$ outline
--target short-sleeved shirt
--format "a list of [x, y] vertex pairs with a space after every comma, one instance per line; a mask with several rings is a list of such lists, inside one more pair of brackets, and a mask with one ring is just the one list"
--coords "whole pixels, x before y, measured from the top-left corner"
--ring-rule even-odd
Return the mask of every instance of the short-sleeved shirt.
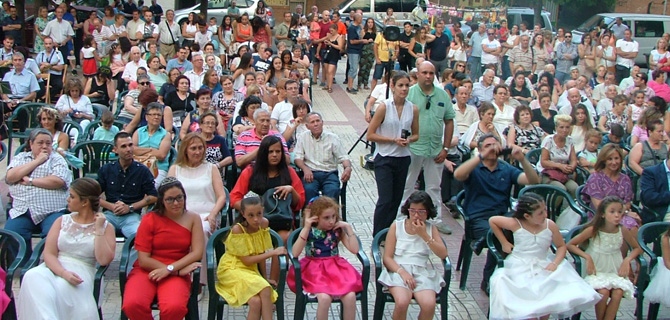
[[42, 35], [46, 36], [50, 36], [53, 40], [55, 45], [65, 42], [68, 36], [74, 37], [75, 34], [71, 24], [64, 19], [59, 22], [57, 19], [51, 20], [53, 21], [48, 22], [42, 34]]
[[499, 159], [496, 167], [492, 172], [480, 162], [464, 182], [465, 198], [463, 202], [464, 210], [470, 219], [475, 219], [488, 218], [492, 216], [506, 213], [508, 210], [510, 193], [512, 185], [517, 182], [519, 177], [522, 173], [521, 170]]
[[[257, 149], [260, 145], [262, 138], [257, 135], [255, 129], [250, 129], [243, 132], [238, 136], [237, 141], [235, 147], [235, 157], [242, 156], [252, 152]], [[278, 132], [273, 130], [268, 131], [268, 135], [273, 135], [278, 137], [281, 139], [284, 152], [287, 156], [289, 154], [286, 142], [282, 135]]]
[[[411, 102], [419, 108], [419, 139], [415, 142], [409, 145], [410, 151], [414, 154], [420, 156], [434, 158], [444, 149], [444, 127], [445, 121], [454, 119], [455, 114], [451, 100], [448, 95], [442, 88], [434, 87], [431, 94], [427, 95], [423, 92], [418, 84], [410, 88], [407, 100]], [[429, 100], [431, 107], [426, 107]]]
[[168, 72], [174, 68], [177, 68], [182, 74], [188, 71], [193, 69], [193, 66], [191, 62], [187, 60], [184, 60], [184, 62], [179, 62], [178, 58], [174, 58], [170, 60], [167, 63], [166, 69]]
[[[29, 210], [32, 221], [37, 224], [44, 220], [50, 213], [64, 209], [67, 205], [68, 189], [72, 179], [72, 173], [69, 169], [66, 161], [61, 155], [55, 152], [51, 152], [48, 159], [31, 172], [28, 177], [35, 179], [50, 176], [55, 176], [61, 179], [65, 183], [63, 188], [55, 189], [47, 189], [38, 187], [34, 185], [30, 186], [17, 183], [9, 185], [9, 193], [13, 200], [13, 205], [9, 212], [9, 216], [13, 219], [24, 214]], [[34, 158], [31, 152], [22, 152], [12, 158], [7, 170], [26, 164], [34, 160]]]
[[427, 44], [426, 49], [430, 50], [429, 59], [435, 61], [442, 61], [446, 59], [450, 46], [450, 40], [448, 36], [443, 33], [440, 35], [435, 37], [433, 41]]
[[[564, 164], [569, 164], [571, 151], [574, 146], [571, 136], [566, 137], [565, 145], [561, 148], [558, 147], [554, 139], [554, 135], [550, 135], [545, 137], [541, 144], [542, 149], [546, 149], [549, 153], [549, 159], [553, 162]], [[538, 161], [536, 167], [539, 172], [541, 172], [544, 170], [541, 164], [541, 161]]]
[[[22, 34], [23, 33], [21, 29], [17, 30], [12, 30], [4, 31], [5, 35], [6, 36], [11, 35], [15, 40], [17, 45], [21, 45], [23, 37]], [[3, 26], [13, 25], [17, 24], [22, 25], [24, 24], [23, 19], [22, 19], [18, 16], [14, 19], [10, 16], [6, 16], [8, 17], [5, 17], [2, 23]]]
[[[616, 41], [616, 48], [618, 49], [620, 48], [624, 53], [639, 52], [639, 45], [637, 41], [633, 40], [629, 41], [625, 41], [624, 39], [620, 39]], [[616, 64], [624, 67], [631, 68], [634, 64], [634, 59], [624, 58], [617, 54], [616, 59]]]
[[617, 39], [623, 39], [625, 30], [628, 30], [629, 28], [628, 26], [622, 23], [621, 25], [617, 25], [616, 23], [609, 28]]
[[359, 54], [362, 52], [363, 44], [361, 43], [353, 44], [352, 45], [351, 40], [359, 40], [360, 36], [361, 26], [352, 24], [348, 27], [347, 32], [347, 38], [348, 42], [347, 47], [347, 53], [354, 54]]
[[[147, 167], [140, 163], [133, 161], [124, 172], [118, 160], [115, 162], [104, 165], [98, 172], [98, 181], [105, 196], [107, 202], [114, 203], [120, 201], [126, 204], [130, 204], [135, 203], [145, 198], [145, 196], [158, 196], [154, 183], [154, 176]], [[135, 208], [137, 212], [143, 208]]]
[[514, 63], [515, 67], [519, 65], [524, 67], [524, 70], [528, 71], [532, 70], [533, 60], [533, 53], [529, 46], [525, 52], [519, 44], [513, 48], [508, 54], [509, 58], [509, 62]]
[[[283, 36], [288, 37], [290, 29], [288, 25], [284, 23], [280, 23], [276, 28], [275, 32], [275, 36]], [[288, 47], [292, 47], [294, 43], [293, 42], [289, 36], [289, 38], [281, 40], [278, 42], [282, 42]]]
[[230, 152], [226, 138], [219, 135], [215, 134], [212, 140], [206, 141], [206, 151], [205, 158], [207, 162], [213, 163], [217, 163], [221, 161], [226, 158], [231, 156]]
[[[65, 64], [62, 53], [58, 50], [52, 49], [50, 53], [43, 51], [40, 52], [36, 55], [35, 60], [38, 65], [42, 63], [48, 63], [52, 65], [63, 65]], [[55, 75], [62, 75], [62, 71], [58, 71], [50, 69], [48, 73]]]
[[[499, 62], [498, 56], [493, 54], [487, 53], [482, 50], [481, 59], [481, 63], [482, 65], [491, 64], [495, 64]], [[486, 38], [481, 41], [481, 46], [485, 46], [490, 49], [495, 49], [501, 47], [501, 44], [496, 40], [495, 39], [491, 41], [487, 38]]]
[[396, 47], [399, 43], [396, 41], [386, 41], [382, 33], [378, 33], [374, 43], [377, 45], [378, 53], [379, 60], [383, 62], [388, 62], [390, 57], [389, 56], [389, 51], [394, 52]]
[[8, 96], [14, 99], [20, 99], [25, 97], [32, 93], [40, 90], [39, 84], [38, 84], [36, 76], [31, 72], [25, 69], [18, 73], [14, 70], [6, 73], [3, 77], [3, 81], [9, 82], [10, 86], [11, 92]]

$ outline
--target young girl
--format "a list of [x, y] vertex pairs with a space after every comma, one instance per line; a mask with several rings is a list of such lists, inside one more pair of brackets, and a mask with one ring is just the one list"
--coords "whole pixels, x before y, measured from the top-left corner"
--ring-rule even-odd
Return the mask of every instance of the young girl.
[[[586, 269], [587, 275], [584, 279], [603, 296], [595, 307], [596, 319], [614, 319], [622, 298], [632, 298], [635, 290], [633, 284], [628, 278], [631, 262], [642, 252], [632, 232], [625, 228], [620, 227], [620, 223], [624, 213], [622, 200], [617, 197], [609, 196], [604, 198], [597, 210], [595, 217], [585, 228], [581, 233], [569, 241], [568, 250], [586, 260]], [[633, 249], [624, 260], [621, 250], [624, 241]], [[585, 241], [591, 242], [585, 252], [578, 246]]]
[[597, 159], [598, 153], [598, 148], [602, 141], [602, 133], [597, 130], [593, 129], [586, 132], [585, 137], [586, 142], [584, 150], [580, 151], [577, 156], [578, 156], [579, 167], [580, 166], [588, 170], [592, 173]]
[[96, 44], [93, 35], [89, 35], [84, 38], [82, 50], [81, 48], [80, 53], [80, 61], [82, 61], [82, 72], [85, 77], [92, 77], [96, 75], [98, 70], [97, 63], [99, 59], [98, 54], [96, 50]]
[[[596, 292], [581, 278], [564, 258], [567, 250], [562, 236], [556, 224], [547, 218], [546, 204], [541, 196], [533, 193], [527, 193], [520, 197], [514, 217], [495, 216], [489, 219], [490, 228], [502, 245], [502, 251], [509, 254], [505, 259], [505, 266], [496, 270], [491, 278], [490, 319], [523, 319], [539, 317], [546, 320], [551, 315], [565, 318], [594, 306], [600, 299], [600, 295]], [[510, 243], [505, 236], [502, 229], [512, 231], [514, 243]], [[556, 254], [551, 254], [549, 249], [553, 241], [556, 248]]]
[[273, 303], [277, 300], [278, 294], [271, 286], [270, 281], [265, 278], [266, 260], [271, 257], [287, 254], [286, 247], [273, 248], [269, 230], [269, 221], [263, 217], [263, 207], [259, 197], [251, 197], [241, 200], [241, 212], [225, 241], [226, 251], [219, 263], [217, 271], [218, 281], [216, 287], [217, 292], [222, 296], [231, 307], [238, 307], [245, 304], [249, 304], [249, 313], [246, 319], [254, 319], [273, 320]]
[[[297, 257], [305, 248], [305, 257], [300, 260], [303, 291], [311, 294], [315, 294], [318, 300], [316, 320], [323, 320], [328, 319], [328, 312], [333, 298], [338, 297], [342, 301], [344, 313], [342, 319], [353, 320], [356, 316], [356, 292], [363, 291], [361, 275], [347, 260], [338, 255], [338, 245], [340, 240], [350, 252], [356, 254], [359, 249], [358, 241], [350, 224], [340, 220], [338, 203], [330, 197], [322, 196], [313, 201], [306, 213], [305, 226], [302, 230], [292, 249], [293, 256]], [[287, 279], [287, 284], [292, 291], [296, 292], [295, 271], [291, 267]]]
[[662, 237], [661, 243], [662, 257], [658, 257], [658, 263], [651, 274], [651, 281], [644, 293], [644, 297], [648, 299], [650, 303], [659, 303], [669, 307], [670, 303], [670, 286], [668, 285], [670, 282], [670, 228]]
[[637, 122], [642, 113], [646, 108], [645, 93], [643, 90], [636, 90], [633, 95], [633, 102], [630, 106], [632, 115], [632, 120], [633, 122]]
[[427, 268], [429, 255], [432, 251], [441, 259], [445, 259], [449, 255], [436, 227], [426, 221], [437, 216], [437, 212], [431, 198], [425, 191], [415, 191], [407, 200], [401, 208], [401, 213], [407, 217], [396, 221], [390, 226], [386, 239], [383, 259], [384, 267], [378, 281], [387, 286], [395, 301], [393, 319], [406, 319], [409, 302], [413, 296], [421, 308], [417, 319], [432, 319], [435, 312], [436, 296], [445, 285], [443, 278], [434, 270]]

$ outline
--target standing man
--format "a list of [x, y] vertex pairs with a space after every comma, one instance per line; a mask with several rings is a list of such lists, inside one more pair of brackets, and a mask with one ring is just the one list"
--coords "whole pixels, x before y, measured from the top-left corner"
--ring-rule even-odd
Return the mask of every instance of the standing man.
[[616, 41], [616, 64], [615, 68], [616, 70], [615, 77], [616, 84], [620, 84], [621, 80], [629, 76], [630, 70], [633, 66], [639, 50], [639, 45], [637, 41], [633, 40], [631, 30], [627, 29], [623, 31], [623, 38]]
[[487, 31], [487, 38], [482, 40], [481, 43], [482, 52], [481, 59], [482, 69], [487, 65], [493, 64], [496, 65], [498, 64], [498, 57], [502, 51], [502, 47], [499, 42], [495, 37], [496, 33], [494, 28], [489, 28]]
[[624, 24], [623, 25], [622, 17], [617, 17], [615, 23], [610, 28], [611, 31], [614, 36], [616, 40], [622, 39], [625, 37], [624, 32], [626, 30], [630, 30], [628, 26]]
[[409, 47], [410, 43], [414, 36], [412, 24], [409, 22], [405, 22], [403, 25], [404, 32], [401, 33], [399, 39], [399, 47], [398, 62], [401, 70], [407, 72], [414, 67], [413, 58], [409, 52]]
[[[454, 122], [455, 112], [449, 96], [443, 89], [434, 86], [435, 68], [430, 62], [425, 61], [418, 66], [418, 83], [410, 88], [407, 99], [419, 108], [419, 139], [409, 145], [411, 162], [409, 167], [402, 203], [413, 193], [415, 184], [422, 169], [424, 173], [425, 187], [426, 191], [431, 197], [435, 205], [439, 206], [442, 202], [440, 186], [444, 164], [450, 147], [454, 129]], [[451, 234], [451, 229], [441, 221], [436, 226], [441, 233]], [[441, 212], [438, 206], [437, 213]], [[442, 29], [437, 31], [441, 33]]]
[[168, 60], [174, 57], [176, 52], [178, 48], [178, 40], [181, 36], [181, 29], [179, 25], [174, 21], [174, 11], [170, 9], [166, 13], [166, 21], [162, 23], [158, 23], [159, 27], [159, 37], [160, 43], [159, 52]]
[[232, 17], [231, 18], [235, 20], [241, 16], [240, 10], [239, 9], [236, 5], [236, 1], [232, 1], [230, 6], [227, 11], [227, 14]]
[[292, 15], [290, 12], [285, 12], [283, 17], [284, 19], [281, 24], [275, 27], [275, 44], [278, 45], [280, 41], [285, 44], [287, 48], [291, 48], [293, 46], [293, 42], [290, 38], [290, 26]]
[[15, 6], [10, 6], [9, 14], [2, 22], [2, 28], [5, 36], [9, 35], [13, 37], [17, 46], [23, 46], [23, 34], [22, 30], [23, 20], [17, 14], [17, 10]]
[[[479, 155], [471, 158], [459, 166], [454, 172], [454, 177], [464, 183], [465, 197], [463, 204], [464, 213], [470, 218], [470, 227], [475, 237], [472, 243], [465, 245], [470, 245], [476, 254], [480, 253], [485, 244], [485, 238], [489, 228], [488, 221], [490, 217], [507, 214], [510, 206], [510, 192], [514, 182], [520, 185], [535, 184], [540, 183], [540, 178], [534, 168], [525, 157], [521, 148], [513, 145], [512, 157], [522, 165], [523, 171], [498, 158], [502, 150], [501, 142], [497, 137], [491, 134], [485, 134], [478, 139], [478, 145]], [[489, 280], [495, 268], [495, 259], [489, 250], [480, 287], [488, 296]]]
[[151, 11], [154, 17], [154, 21], [152, 21], [156, 24], [160, 24], [162, 16], [163, 16], [163, 9], [159, 4], [158, 5], [156, 0], [152, 0], [151, 3], [153, 4], [149, 7], [149, 11]]
[[[316, 56], [317, 52], [316, 51], [318, 44], [326, 40], [330, 26], [332, 23], [330, 19], [330, 13], [328, 10], [324, 10], [322, 14], [322, 19], [318, 22], [320, 29], [319, 38], [312, 41], [312, 56], [315, 57], [313, 64], [314, 64], [313, 81], [315, 83], [319, 82], [319, 71], [320, 67], [323, 63]], [[326, 85], [325, 80], [322, 73], [320, 82], [320, 86], [323, 87]]]
[[477, 81], [481, 75], [482, 69], [481, 71], [482, 60], [481, 62], [482, 50], [481, 43], [486, 37], [486, 25], [483, 23], [479, 23], [477, 31], [472, 33], [470, 40], [469, 45], [472, 49], [472, 51], [467, 63], [470, 71], [470, 80]]
[[556, 56], [557, 60], [556, 69], [555, 79], [557, 79], [561, 85], [569, 78], [569, 73], [570, 67], [574, 66], [573, 60], [578, 56], [577, 47], [576, 45], [572, 43], [572, 36], [571, 32], [565, 32], [565, 41], [559, 43], [556, 50]]
[[429, 40], [426, 46], [427, 56], [430, 62], [434, 65], [436, 74], [441, 75], [442, 71], [448, 67], [449, 62], [447, 58], [451, 43], [451, 39], [450, 32], [445, 27], [444, 21], [440, 19], [437, 23], [434, 36], [436, 37]]
[[134, 46], [138, 45], [142, 37], [138, 38], [138, 31], [141, 36], [143, 30], [140, 28], [144, 23], [140, 19], [140, 13], [138, 9], [134, 9], [132, 12], [132, 20], [127, 22], [126, 26], [128, 37], [132, 45]]
[[58, 49], [61, 53], [67, 54], [69, 51], [67, 47], [67, 43], [72, 39], [75, 34], [71, 24], [63, 19], [65, 11], [61, 5], [55, 11], [56, 19], [49, 21], [41, 35], [48, 36], [52, 38], [54, 43], [54, 47]]
[[387, 41], [381, 32], [376, 35], [374, 43], [373, 50], [375, 61], [371, 90], [372, 91], [374, 90], [379, 80], [381, 80], [385, 72], [390, 72], [393, 68], [393, 61], [397, 58], [399, 50], [398, 41]]
[[114, 35], [111, 29], [107, 26], [102, 24], [101, 20], [99, 18], [95, 18], [93, 23], [94, 25], [94, 29], [92, 33], [91, 33], [95, 40], [98, 45], [99, 55], [103, 56], [107, 55], [107, 48]]
[[153, 23], [153, 15], [151, 11], [148, 10], [144, 12], [144, 22], [140, 22], [137, 28], [137, 32], [136, 36], [140, 43], [139, 47], [145, 51], [148, 51], [146, 44], [151, 41], [156, 42], [159, 37], [159, 29], [157, 24]]
[[368, 40], [362, 39], [360, 38], [361, 31], [362, 15], [354, 13], [353, 23], [348, 27], [347, 38], [348, 43], [347, 48], [347, 56], [349, 67], [347, 75], [347, 93], [355, 94], [359, 91], [355, 88], [353, 88], [353, 82], [357, 75], [360, 62], [360, 57], [364, 43], [368, 43]]
[[[518, 66], [522, 66], [527, 72], [533, 71], [533, 54], [529, 45], [530, 38], [526, 35], [522, 35], [524, 36], [520, 36], [520, 40], [519, 45], [516, 46], [509, 52], [508, 57], [510, 72], [513, 72]], [[504, 82], [507, 79], [502, 79]]]
[[38, 53], [35, 57], [35, 61], [38, 65], [41, 73], [45, 74], [49, 72], [51, 79], [50, 83], [51, 89], [49, 93], [53, 99], [59, 93], [63, 87], [62, 77], [62, 73], [65, 66], [65, 62], [62, 53], [54, 48], [54, 40], [50, 37], [45, 37], [43, 40], [45, 50]]

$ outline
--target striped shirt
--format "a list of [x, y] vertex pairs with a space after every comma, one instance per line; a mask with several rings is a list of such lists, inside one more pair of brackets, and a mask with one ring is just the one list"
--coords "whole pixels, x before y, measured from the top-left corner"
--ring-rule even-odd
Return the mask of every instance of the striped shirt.
[[[237, 138], [235, 149], [235, 157], [243, 156], [254, 151], [260, 147], [261, 141], [263, 137], [259, 137], [256, 133], [255, 129], [249, 129], [249, 130], [242, 132]], [[271, 129], [267, 135], [275, 135], [281, 139], [285, 154], [288, 155], [288, 150], [286, 142], [282, 135], [278, 132]]]
[[[9, 186], [10, 194], [13, 200], [13, 206], [10, 210], [9, 214], [12, 219], [16, 218], [24, 214], [29, 210], [33, 223], [38, 224], [44, 220], [50, 213], [64, 209], [67, 205], [68, 190], [69, 186], [72, 181], [72, 174], [64, 158], [56, 152], [52, 152], [47, 161], [37, 167], [28, 177], [35, 179], [50, 176], [55, 176], [61, 179], [65, 182], [65, 187], [52, 190], [33, 186], [29, 186], [16, 183]], [[21, 152], [13, 158], [7, 169], [11, 169], [28, 163], [34, 160], [33, 156], [31, 152]]]
[[324, 131], [319, 138], [315, 138], [310, 131], [305, 131], [299, 135], [294, 149], [295, 159], [301, 159], [305, 161], [305, 165], [314, 171], [324, 171], [326, 172], [337, 171], [339, 164], [346, 160], [350, 160], [339, 138], [335, 133]]

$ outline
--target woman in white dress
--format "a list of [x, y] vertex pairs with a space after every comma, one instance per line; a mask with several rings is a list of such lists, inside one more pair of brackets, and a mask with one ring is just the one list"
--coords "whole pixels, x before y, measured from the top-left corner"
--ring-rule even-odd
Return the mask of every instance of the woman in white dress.
[[[226, 197], [220, 172], [215, 164], [207, 162], [205, 158], [206, 148], [207, 148], [205, 140], [200, 133], [192, 132], [187, 134], [180, 143], [177, 158], [175, 164], [171, 166], [168, 172], [168, 176], [176, 177], [182, 184], [186, 193], [186, 206], [188, 210], [199, 214], [202, 219], [205, 243], [209, 240], [209, 236], [216, 230], [220, 212], [223, 208], [226, 201]], [[207, 283], [206, 278], [206, 272], [201, 272], [200, 282], [203, 286]], [[207, 263], [204, 250], [202, 262], [203, 264]]]
[[62, 216], [55, 221], [47, 236], [43, 256], [45, 262], [30, 270], [24, 276], [17, 302], [18, 318], [31, 320], [50, 319], [98, 319], [97, 305], [93, 293], [96, 262], [101, 265], [108, 265], [113, 260], [116, 245], [114, 229], [106, 220], [103, 214], [99, 212], [99, 199], [102, 192], [98, 182], [90, 178], [80, 178], [71, 183], [68, 200], [68, 208], [73, 214]]

